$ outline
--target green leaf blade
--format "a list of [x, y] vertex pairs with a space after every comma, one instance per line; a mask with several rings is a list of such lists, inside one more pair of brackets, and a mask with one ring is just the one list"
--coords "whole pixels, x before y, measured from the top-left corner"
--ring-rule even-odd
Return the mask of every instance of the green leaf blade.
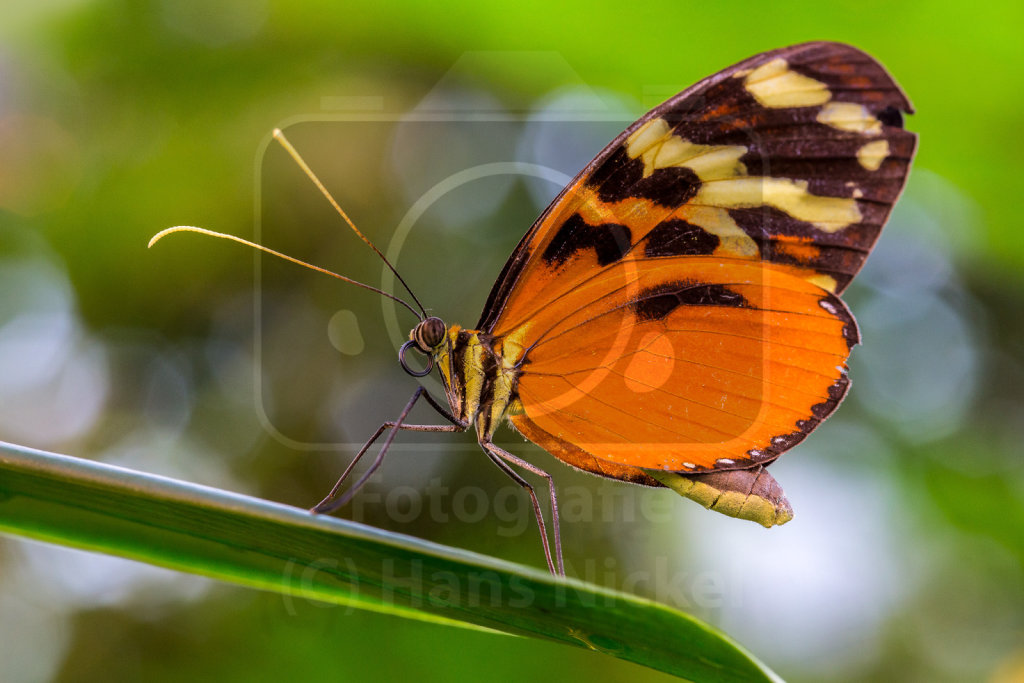
[[652, 601], [473, 553], [258, 499], [70, 457], [0, 443], [0, 531], [127, 558], [299, 598], [314, 599], [436, 623], [544, 638], [598, 651], [695, 681], [777, 681], [775, 674], [727, 637], [688, 615]]

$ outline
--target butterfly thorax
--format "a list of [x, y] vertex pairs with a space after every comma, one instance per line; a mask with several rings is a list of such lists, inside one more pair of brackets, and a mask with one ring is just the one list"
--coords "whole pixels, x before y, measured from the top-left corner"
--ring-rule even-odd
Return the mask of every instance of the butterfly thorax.
[[480, 438], [489, 439], [503, 418], [521, 410], [516, 390], [519, 371], [516, 364], [522, 350], [517, 346], [510, 347], [507, 340], [500, 340], [482, 331], [464, 329], [456, 324], [447, 328], [443, 341], [432, 349], [433, 360], [439, 370], [452, 414], [464, 423], [474, 425]]

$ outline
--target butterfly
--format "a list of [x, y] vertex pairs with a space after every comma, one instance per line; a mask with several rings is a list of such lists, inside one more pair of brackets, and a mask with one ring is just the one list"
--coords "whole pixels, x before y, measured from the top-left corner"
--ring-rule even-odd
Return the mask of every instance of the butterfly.
[[[792, 507], [766, 466], [806, 437], [837, 408], [850, 387], [846, 360], [860, 337], [855, 319], [839, 296], [864, 264], [906, 182], [917, 138], [903, 128], [903, 114], [914, 113], [909, 100], [879, 62], [851, 45], [814, 41], [758, 54], [703, 80], [653, 109], [612, 140], [556, 197], [519, 242], [491, 290], [478, 323], [471, 329], [430, 316], [398, 275], [419, 310], [395, 296], [336, 275], [404, 304], [419, 319], [399, 351], [400, 366], [417, 378], [437, 370], [446, 396], [441, 401], [419, 385], [397, 419], [381, 424], [314, 512], [329, 513], [346, 504], [379, 466], [399, 431], [457, 432], [473, 429], [487, 458], [529, 493], [550, 572], [564, 574], [556, 491], [551, 474], [493, 443], [496, 428], [505, 423], [564, 463], [590, 474], [645, 486], [670, 488], [712, 510], [772, 527], [792, 519]], [[420, 399], [435, 409], [447, 424], [413, 425], [405, 421]], [[520, 471], [545, 479], [551, 507], [551, 540], [537, 493]], [[388, 434], [367, 471], [342, 494], [354, 466], [384, 433]], [[388, 262], [336, 205], [352, 229]], [[420, 354], [425, 366], [411, 363], [410, 354]]]

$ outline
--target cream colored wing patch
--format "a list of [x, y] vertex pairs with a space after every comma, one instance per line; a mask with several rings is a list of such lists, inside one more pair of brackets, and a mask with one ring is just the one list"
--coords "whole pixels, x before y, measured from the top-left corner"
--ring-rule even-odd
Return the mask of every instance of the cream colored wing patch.
[[754, 69], [744, 75], [744, 87], [762, 106], [773, 108], [804, 107], [820, 105], [829, 101], [832, 95], [826, 84], [791, 70], [787, 61], [782, 58], [777, 58]]

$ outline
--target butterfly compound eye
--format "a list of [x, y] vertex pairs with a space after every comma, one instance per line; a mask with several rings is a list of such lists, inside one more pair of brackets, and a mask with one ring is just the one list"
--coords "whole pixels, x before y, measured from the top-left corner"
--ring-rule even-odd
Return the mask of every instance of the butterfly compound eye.
[[[429, 317], [419, 323], [410, 334], [410, 339], [400, 349], [399, 357], [402, 367], [410, 374], [417, 377], [426, 376], [432, 370], [433, 364], [432, 350], [443, 341], [446, 331], [446, 326], [442, 320], [436, 317]], [[407, 362], [405, 356], [408, 350], [413, 347], [427, 356], [427, 367], [421, 371], [414, 370]]]
[[437, 346], [443, 341], [446, 331], [446, 325], [440, 318], [434, 317], [428, 317], [417, 325], [414, 329], [411, 338], [416, 344], [419, 349], [425, 353], [429, 353], [433, 348]]

